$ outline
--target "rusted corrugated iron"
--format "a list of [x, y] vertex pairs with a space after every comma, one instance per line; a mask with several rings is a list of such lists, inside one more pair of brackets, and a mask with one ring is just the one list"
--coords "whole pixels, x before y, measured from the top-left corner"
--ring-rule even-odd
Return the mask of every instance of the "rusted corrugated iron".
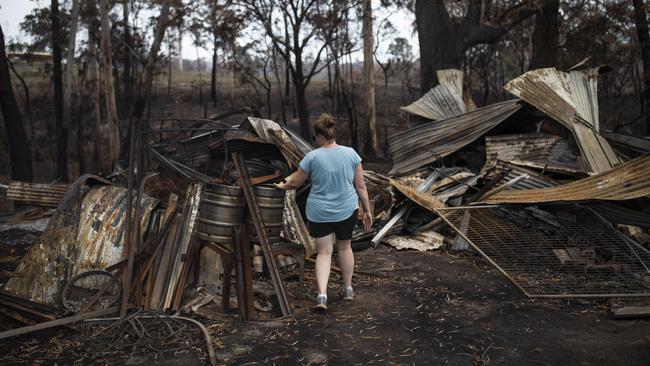
[[249, 123], [258, 136], [267, 143], [277, 144], [278, 137], [281, 139], [284, 146], [277, 146], [284, 151], [289, 149], [291, 157], [295, 156], [301, 159], [306, 154], [313, 149], [312, 145], [291, 130], [273, 121], [266, 119], [251, 117], [249, 117], [245, 123]]
[[534, 203], [564, 201], [607, 200], [624, 200], [644, 197], [650, 195], [650, 155], [646, 155], [629, 162], [620, 165], [612, 170], [560, 186], [547, 188], [524, 190], [510, 190], [497, 193], [486, 199], [483, 203], [499, 204], [504, 203]]
[[[75, 275], [86, 270], [95, 269], [103, 269], [116, 263], [123, 259], [123, 237], [125, 228], [126, 210], [126, 189], [114, 186], [99, 186], [88, 192], [83, 198], [81, 214], [79, 219], [78, 240], [79, 250], [73, 273]], [[141, 232], [144, 233], [152, 210], [159, 200], [144, 195], [142, 199], [142, 209]]]
[[437, 73], [439, 84], [430, 90], [420, 98], [411, 104], [400, 108], [409, 113], [433, 120], [441, 120], [465, 113], [475, 108], [468, 107], [463, 99], [463, 74], [461, 70], [449, 69], [447, 70], [439, 70]]
[[565, 73], [554, 68], [544, 68], [530, 71], [509, 82], [505, 87], [507, 91], [529, 103], [567, 127], [574, 135], [586, 164], [591, 172], [604, 172], [621, 162], [607, 141], [597, 132], [599, 127], [598, 116], [597, 83], [597, 69]]
[[11, 181], [6, 190], [6, 195], [9, 200], [21, 202], [27, 204], [46, 207], [57, 207], [63, 197], [68, 189], [68, 184], [44, 184], [16, 181]]
[[423, 166], [453, 153], [474, 141], [518, 111], [521, 107], [519, 100], [510, 100], [494, 104], [457, 116], [443, 120], [424, 124], [403, 132], [390, 136], [388, 140], [394, 165], [389, 174], [403, 174], [411, 172]]
[[[122, 259], [121, 252], [123, 246], [124, 224], [126, 207], [125, 188], [106, 186], [109, 182], [99, 177], [84, 175], [71, 185], [45, 231], [38, 241], [23, 258], [16, 269], [18, 276], [10, 279], [5, 286], [5, 290], [30, 300], [49, 304], [57, 302], [60, 292], [67, 281], [80, 271], [93, 268], [102, 270], [105, 264], [110, 265]], [[142, 201], [143, 219], [141, 223], [143, 227], [156, 200], [145, 196]], [[95, 185], [90, 187], [89, 181]]]
[[485, 140], [486, 144], [486, 159], [485, 166], [490, 167], [494, 165], [497, 160], [510, 161], [532, 162], [545, 167], [546, 170], [561, 172], [571, 172], [584, 171], [578, 159], [576, 151], [562, 138], [558, 136], [545, 134], [513, 134], [507, 135], [486, 136]]

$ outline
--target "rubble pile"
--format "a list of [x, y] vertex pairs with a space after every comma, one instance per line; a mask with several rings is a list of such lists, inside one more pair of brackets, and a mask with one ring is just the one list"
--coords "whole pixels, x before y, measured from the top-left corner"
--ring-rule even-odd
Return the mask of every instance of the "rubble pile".
[[[305, 226], [305, 204], [310, 184], [268, 204], [273, 196], [260, 193], [293, 172], [312, 146], [293, 131], [272, 121], [250, 117], [238, 126], [203, 120], [151, 120], [134, 122], [130, 135], [130, 160], [117, 162], [114, 173], [107, 177], [83, 176], [69, 186], [14, 182], [4, 187], [10, 199], [39, 206], [0, 217], [1, 226], [49, 216], [48, 226], [26, 255], [17, 258], [0, 294], [0, 312], [27, 326], [0, 332], [3, 338], [94, 317], [118, 314], [122, 320], [135, 308], [149, 312], [190, 313], [213, 301], [226, 311], [236, 307], [241, 320], [263, 318], [262, 312], [282, 317], [293, 313], [292, 299], [302, 297], [306, 263], [312, 262], [316, 247]], [[478, 109], [462, 89], [462, 72], [442, 69], [438, 76], [441, 84], [402, 110], [427, 121], [388, 138], [393, 165], [387, 175], [365, 171], [375, 224], [370, 232], [355, 228], [352, 246], [358, 250], [385, 244], [401, 249], [458, 251], [481, 255], [528, 297], [650, 297], [650, 160], [648, 140], [599, 130], [596, 69], [561, 71], [552, 68], [530, 71], [505, 85], [514, 98]], [[257, 279], [264, 277], [270, 285], [262, 296]], [[220, 210], [228, 205], [238, 210]]]

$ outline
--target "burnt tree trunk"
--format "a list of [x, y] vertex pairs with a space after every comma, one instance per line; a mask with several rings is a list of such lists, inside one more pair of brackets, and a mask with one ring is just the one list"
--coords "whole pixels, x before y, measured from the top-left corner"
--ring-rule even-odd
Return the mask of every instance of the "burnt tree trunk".
[[[65, 87], [64, 94], [64, 110], [63, 115], [64, 129], [69, 132], [65, 142], [70, 141], [74, 146], [78, 146], [79, 138], [77, 116], [73, 116], [74, 103], [73, 98], [76, 98], [76, 94], [72, 93], [76, 90], [76, 84], [74, 78], [74, 56], [76, 47], [76, 37], [78, 21], [80, 10], [80, 4], [79, 0], [73, 0], [72, 11], [72, 19], [70, 25], [70, 29], [68, 41], [68, 46], [66, 60], [66, 66], [64, 83]], [[78, 164], [80, 158], [77, 153], [79, 149], [73, 148], [70, 155], [70, 159], [74, 164]], [[74, 169], [71, 165], [72, 176], [77, 176], [79, 172]]]
[[373, 55], [374, 39], [373, 41], [372, 7], [370, 0], [363, 0], [363, 25], [362, 29], [363, 37], [364, 69], [364, 81], [366, 109], [365, 114], [367, 125], [364, 145], [366, 152], [376, 156], [378, 152], [377, 139], [376, 117], [375, 94], [375, 75]]
[[124, 0], [122, 9], [123, 11], [124, 42], [126, 47], [123, 57], [123, 94], [124, 100], [129, 106], [133, 96], [132, 58], [131, 49], [132, 48], [131, 35], [129, 24], [129, 0]]
[[416, 23], [419, 41], [421, 69], [420, 93], [424, 94], [439, 83], [435, 71], [442, 69], [459, 68], [463, 59], [464, 46], [460, 34], [460, 24], [451, 21], [445, 7], [444, 2], [436, 0], [417, 0], [415, 5]]
[[30, 147], [27, 139], [21, 114], [17, 103], [13, 91], [5, 48], [4, 35], [0, 25], [0, 86], [0, 109], [1, 107], [4, 122], [7, 133], [11, 166], [11, 176], [13, 180], [27, 181], [29, 182], [33, 180], [32, 164]]
[[643, 70], [643, 79], [644, 81], [642, 97], [642, 110], [646, 118], [646, 134], [650, 134], [650, 40], [648, 22], [643, 0], [633, 0], [634, 8], [636, 30], [641, 51]]
[[62, 40], [59, 7], [58, 0], [51, 0], [51, 41], [53, 56], [54, 102], [55, 120], [56, 152], [56, 176], [64, 182], [68, 182], [67, 151], [67, 132], [63, 123], [63, 113], [64, 105], [62, 71], [62, 57], [61, 44]]
[[158, 55], [165, 32], [170, 22], [169, 18], [170, 8], [170, 0], [167, 0], [163, 2], [161, 10], [154, 33], [154, 38], [146, 60], [146, 63], [142, 72], [143, 74], [143, 80], [139, 89], [138, 98], [134, 110], [134, 116], [137, 118], [141, 118], [145, 109], [149, 104], [151, 98], [153, 83], [153, 73], [156, 59]]
[[504, 11], [498, 19], [501, 24], [497, 26], [484, 23], [482, 19], [483, 7], [488, 3], [481, 0], [469, 0], [466, 16], [461, 19], [452, 19], [448, 13], [443, 1], [433, 0], [416, 0], [415, 11], [420, 50], [421, 74], [420, 94], [424, 94], [439, 83], [436, 74], [437, 70], [453, 68], [460, 69], [466, 49], [479, 44], [488, 44], [497, 42], [506, 31], [510, 27], [533, 15], [537, 10], [535, 3], [522, 2]]
[[100, 8], [101, 36], [101, 42], [102, 60], [101, 64], [102, 70], [102, 81], [104, 93], [107, 125], [108, 156], [103, 156], [106, 161], [106, 168], [110, 168], [110, 166], [119, 157], [119, 139], [120, 139], [116, 104], [115, 97], [113, 74], [112, 52], [110, 32], [110, 24], [108, 14], [110, 9], [108, 0], [100, 0], [99, 4]]
[[558, 54], [559, 30], [560, 21], [559, 14], [559, 0], [544, 0], [542, 8], [535, 14], [535, 26], [532, 38], [532, 56], [530, 68], [534, 69], [557, 66]]
[[213, 46], [212, 65], [211, 76], [210, 97], [214, 107], [218, 106], [217, 105], [217, 40], [217, 36], [215, 33], [214, 38]]
[[295, 67], [292, 71], [292, 79], [294, 83], [294, 87], [296, 100], [296, 105], [300, 128], [300, 134], [306, 139], [310, 134], [309, 113], [306, 95], [306, 86], [304, 83], [305, 78], [303, 69], [302, 58], [302, 54], [298, 37], [298, 32], [294, 31], [294, 43]]

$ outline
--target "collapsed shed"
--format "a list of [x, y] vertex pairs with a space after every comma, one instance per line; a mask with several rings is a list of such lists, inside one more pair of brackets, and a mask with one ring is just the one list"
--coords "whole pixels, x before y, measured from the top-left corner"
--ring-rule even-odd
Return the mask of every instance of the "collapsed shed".
[[[440, 86], [403, 110], [433, 120], [389, 137], [390, 150], [393, 160], [391, 184], [421, 211], [428, 212], [420, 221], [412, 219], [413, 206], [401, 211], [405, 227], [418, 236], [413, 245], [421, 248], [422, 233], [443, 232], [450, 227], [458, 236], [449, 244], [455, 249], [472, 249], [481, 254], [528, 296], [572, 297], [579, 296], [648, 296], [647, 286], [650, 281], [649, 250], [620, 232], [639, 233], [648, 226], [648, 170], [650, 163], [647, 155], [624, 163], [624, 154], [617, 153], [600, 131], [597, 95], [598, 68], [565, 72], [550, 68], [531, 71], [509, 82], [504, 88], [519, 98], [460, 113], [458, 108], [450, 108], [449, 99], [461, 104], [453, 93], [442, 93], [448, 86]], [[638, 149], [645, 144], [642, 139], [632, 140], [606, 132], [612, 141]], [[398, 241], [378, 235], [372, 241], [382, 241], [404, 247], [408, 237], [401, 237]], [[453, 182], [450, 188], [438, 189], [435, 180], [444, 179]], [[451, 169], [467, 169], [469, 176], [456, 175]], [[454, 200], [447, 200], [449, 191], [461, 193]], [[426, 176], [435, 178], [424, 186]], [[445, 116], [434, 111], [453, 112]]]

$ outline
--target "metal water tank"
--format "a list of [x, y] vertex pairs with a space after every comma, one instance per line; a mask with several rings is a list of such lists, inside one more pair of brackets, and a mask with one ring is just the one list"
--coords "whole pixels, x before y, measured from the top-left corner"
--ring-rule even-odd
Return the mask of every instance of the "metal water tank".
[[[285, 191], [278, 189], [271, 185], [259, 185], [254, 187], [255, 192], [262, 217], [270, 243], [276, 243], [280, 241], [280, 235], [283, 224], [283, 216]], [[247, 209], [245, 219], [247, 227], [248, 241], [255, 243], [260, 243], [253, 221]]]
[[205, 184], [203, 190], [201, 202], [199, 209], [197, 231], [198, 237], [203, 240], [224, 244], [233, 244], [232, 232], [232, 228], [241, 224], [243, 221], [246, 204], [241, 187], [217, 184]]

